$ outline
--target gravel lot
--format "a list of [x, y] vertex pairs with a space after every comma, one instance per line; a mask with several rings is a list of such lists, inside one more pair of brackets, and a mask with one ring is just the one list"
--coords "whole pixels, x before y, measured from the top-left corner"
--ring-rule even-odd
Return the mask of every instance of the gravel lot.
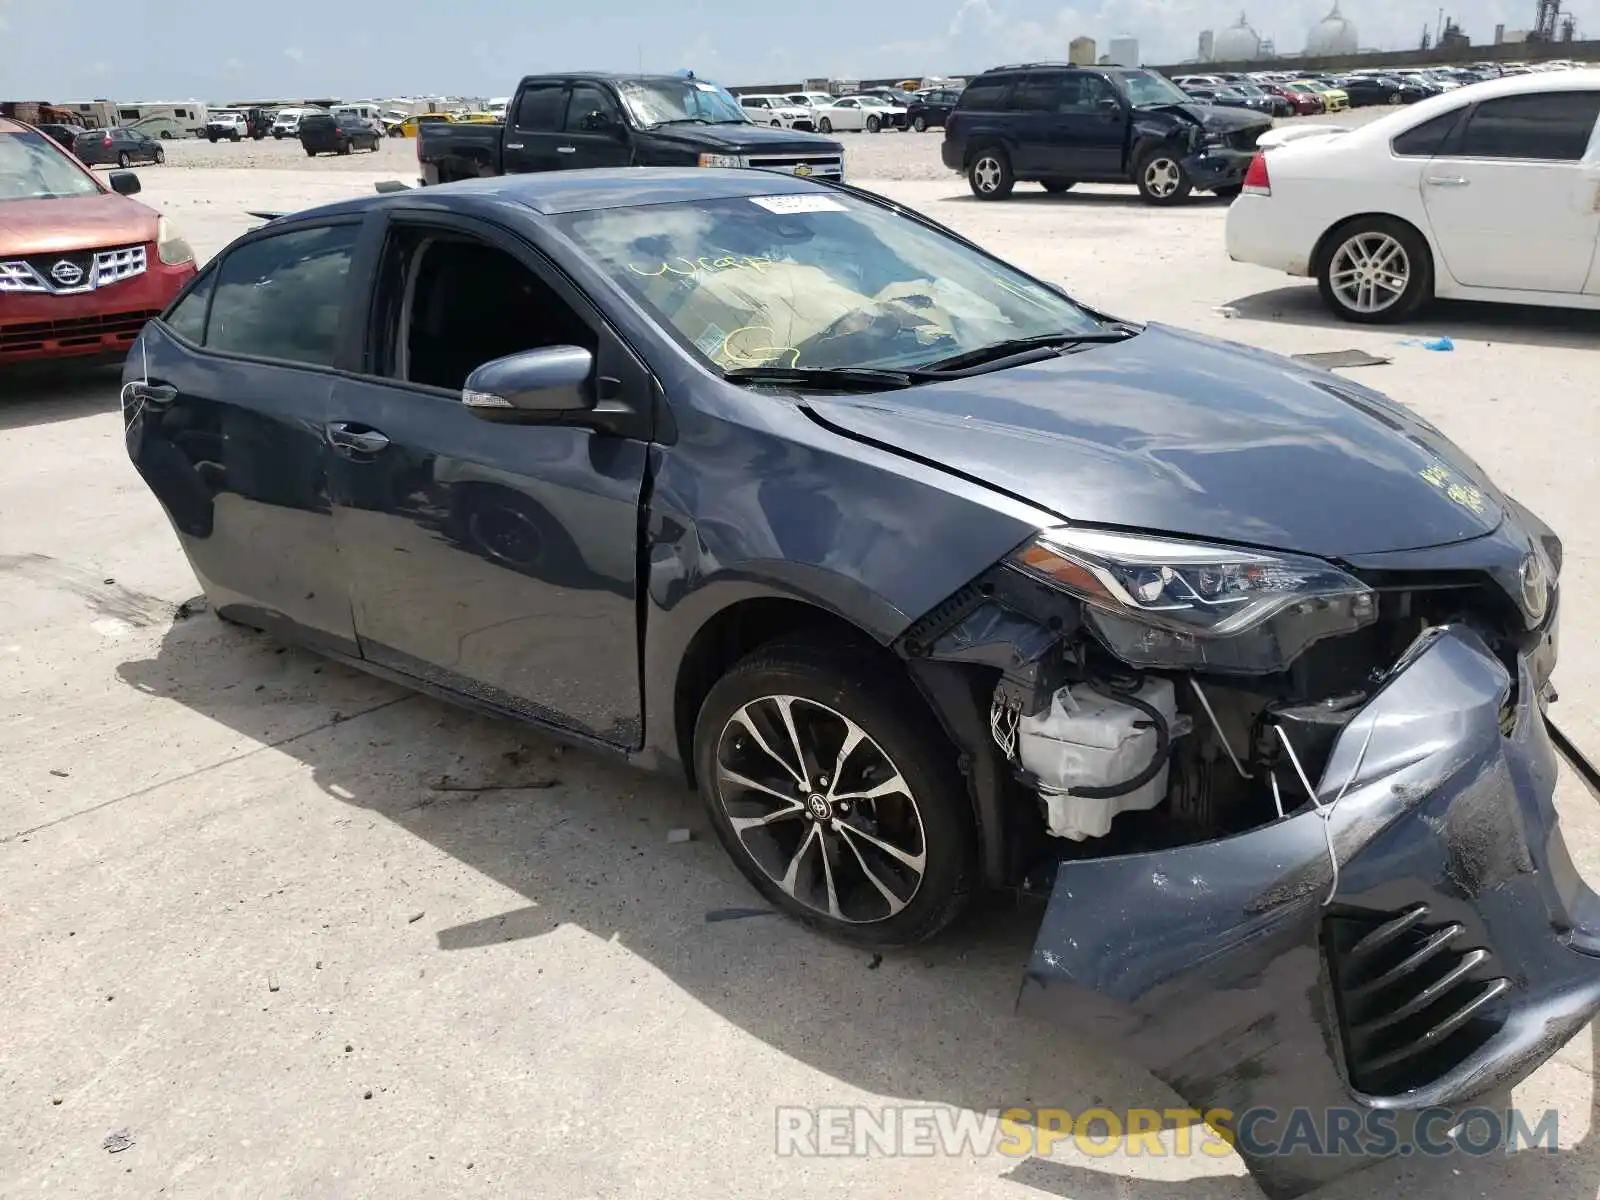
[[[244, 141], [237, 144], [193, 139], [165, 142], [169, 168], [260, 167], [318, 172], [390, 170], [398, 177], [408, 179], [416, 175], [416, 141], [412, 139], [386, 139], [376, 152], [357, 151], [347, 156], [327, 155], [308, 157], [295, 139]], [[840, 133], [835, 135], [846, 148], [846, 169], [852, 179], [891, 181], [943, 180], [951, 177], [938, 156], [943, 133], [936, 130], [925, 133]], [[1369, 108], [1330, 117], [1297, 119], [1304, 122], [1359, 124], [1378, 118], [1390, 109]]]
[[[5, 380], [0, 422], [0, 613], [0, 1030], [0, 1197], [486, 1197], [990, 1200], [1261, 1200], [1237, 1158], [1181, 1153], [1177, 1131], [1160, 1134], [1165, 1155], [1090, 1157], [1064, 1141], [1050, 1157], [778, 1158], [773, 1144], [776, 1106], [931, 1104], [979, 1111], [1016, 1105], [1177, 1107], [1177, 1097], [1080, 1031], [1032, 1025], [1011, 1012], [1038, 915], [996, 904], [932, 949], [871, 957], [775, 919], [709, 921], [711, 913], [757, 903], [681, 788], [370, 678], [179, 607], [200, 591], [159, 506], [125, 459], [114, 370]], [[1359, 329], [1329, 321], [1308, 284], [1226, 260], [1221, 202], [1155, 211], [1121, 187], [982, 204], [938, 165], [936, 135], [846, 135], [855, 175], [1119, 316], [1166, 321], [1283, 353], [1360, 347], [1394, 360], [1355, 374], [1432, 419], [1566, 538], [1559, 720], [1592, 755], [1600, 748], [1600, 559], [1589, 450], [1600, 438], [1600, 315], [1445, 305], [1412, 329]], [[247, 208], [292, 208], [367, 192], [378, 178], [408, 177], [414, 142], [390, 142], [377, 154], [307, 160], [292, 143], [257, 145], [174, 144], [169, 168], [140, 168], [147, 202], [173, 214], [205, 257], [252, 225]], [[1523, 1109], [1560, 1111], [1560, 1152], [1389, 1162], [1318, 1194], [1317, 1200], [1595, 1197], [1600, 1191], [1600, 1125], [1594, 1112], [1592, 1042], [1586, 1033], [1531, 1078], [1515, 1097]], [[1600, 814], [1567, 778], [1557, 794], [1576, 862], [1600, 878]], [[1456, 350], [1433, 354], [1407, 342], [1443, 332]]]

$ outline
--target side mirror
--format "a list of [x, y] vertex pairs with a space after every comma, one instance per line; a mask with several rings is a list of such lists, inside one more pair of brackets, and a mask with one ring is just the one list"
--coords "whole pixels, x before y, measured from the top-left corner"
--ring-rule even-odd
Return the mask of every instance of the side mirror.
[[141, 183], [135, 173], [128, 171], [114, 171], [109, 174], [108, 181], [113, 192], [120, 195], [129, 196], [139, 193], [142, 189]]
[[591, 410], [596, 405], [591, 380], [594, 369], [594, 357], [587, 349], [570, 345], [533, 349], [493, 360], [474, 369], [467, 379], [462, 395], [463, 403], [484, 418], [515, 420], [518, 414], [557, 415]]
[[1118, 100], [1108, 97], [1100, 100], [1097, 105], [1097, 109], [1102, 119], [1109, 122], [1119, 119], [1122, 113], [1122, 106]]

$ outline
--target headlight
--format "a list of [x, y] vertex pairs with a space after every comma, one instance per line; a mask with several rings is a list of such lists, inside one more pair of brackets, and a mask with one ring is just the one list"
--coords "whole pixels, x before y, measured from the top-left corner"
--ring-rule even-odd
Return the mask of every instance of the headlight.
[[1298, 555], [1259, 552], [1158, 537], [1061, 527], [1043, 531], [1011, 557], [1012, 565], [1083, 600], [1090, 623], [1111, 652], [1132, 666], [1206, 669], [1242, 673], [1270, 673], [1283, 670], [1313, 642], [1359, 629], [1377, 618], [1376, 596], [1364, 583], [1322, 561]]
[[745, 157], [738, 155], [703, 153], [699, 155], [699, 166], [703, 168], [741, 168], [747, 165]]
[[194, 261], [195, 256], [191, 247], [166, 217], [159, 217], [156, 241], [158, 257], [164, 265], [177, 265]]

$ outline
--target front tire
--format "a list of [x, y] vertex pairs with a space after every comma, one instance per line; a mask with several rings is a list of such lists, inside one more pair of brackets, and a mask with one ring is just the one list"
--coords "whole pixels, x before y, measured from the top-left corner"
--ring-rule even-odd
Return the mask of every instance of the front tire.
[[926, 941], [945, 928], [963, 911], [972, 885], [974, 853], [970, 805], [952, 746], [903, 677], [862, 668], [860, 655], [792, 642], [764, 647], [738, 664], [713, 687], [701, 709], [694, 734], [698, 785], [717, 836], [741, 871], [773, 906], [808, 925], [859, 945], [892, 946]]
[[866, 128], [869, 133], [878, 133], [881, 129], [882, 122], [876, 115], [867, 117]]
[[1148, 203], [1159, 206], [1172, 206], [1184, 202], [1192, 192], [1193, 183], [1182, 163], [1173, 153], [1158, 149], [1144, 157], [1136, 169], [1135, 180], [1141, 196]]
[[1393, 218], [1374, 216], [1358, 218], [1337, 229], [1329, 238], [1317, 264], [1318, 289], [1325, 304], [1337, 317], [1358, 324], [1383, 324], [1400, 322], [1414, 315], [1433, 298], [1433, 266], [1428, 245], [1412, 226]]
[[154, 152], [154, 163], [157, 165], [164, 165], [166, 160], [164, 150], [158, 146]]
[[1077, 180], [1052, 180], [1041, 183], [1044, 189], [1049, 194], [1060, 194], [1071, 190], [1076, 184]]
[[1008, 156], [1001, 149], [984, 149], [974, 155], [969, 163], [967, 173], [970, 189], [979, 200], [999, 200], [1009, 196], [1015, 185], [1015, 178]]
[[1236, 198], [1242, 193], [1242, 184], [1236, 184], [1215, 188], [1212, 193], [1217, 197], [1229, 200]]

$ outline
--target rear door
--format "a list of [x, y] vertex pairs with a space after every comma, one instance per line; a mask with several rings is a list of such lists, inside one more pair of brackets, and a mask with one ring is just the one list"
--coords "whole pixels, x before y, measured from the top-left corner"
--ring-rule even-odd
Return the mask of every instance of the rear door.
[[[371, 662], [617, 746], [636, 747], [642, 739], [638, 628], [639, 507], [645, 472], [653, 384], [646, 370], [574, 288], [537, 251], [493, 225], [453, 215], [393, 210], [383, 243], [367, 366], [334, 386], [330, 494], [362, 652]], [[488, 421], [461, 401], [463, 385], [474, 367], [505, 355], [552, 345], [579, 345], [594, 352], [597, 376], [616, 400], [640, 414], [639, 421], [505, 424]]]
[[630, 166], [633, 154], [630, 133], [617, 100], [608, 90], [594, 83], [576, 82], [570, 88], [563, 126], [566, 138], [556, 147], [561, 160], [557, 167], [576, 169]]
[[351, 273], [360, 219], [345, 219], [264, 234], [236, 244], [207, 269], [166, 318], [148, 324], [134, 355], [154, 393], [132, 402], [127, 445], [136, 468], [165, 508], [199, 581], [218, 611], [340, 653], [357, 654], [346, 580], [336, 550], [327, 483], [328, 452], [323, 435], [354, 282]]
[[1565, 90], [1500, 97], [1475, 104], [1442, 152], [1432, 157], [1421, 173], [1421, 194], [1434, 237], [1449, 274], [1463, 286], [1581, 294], [1589, 277], [1600, 232], [1600, 148], [1594, 136], [1600, 112], [1600, 91]]
[[564, 80], [540, 80], [528, 83], [520, 93], [508, 115], [504, 131], [502, 167], [506, 174], [526, 173], [560, 169], [566, 156], [558, 152], [558, 146], [565, 144], [563, 129], [567, 86]]

